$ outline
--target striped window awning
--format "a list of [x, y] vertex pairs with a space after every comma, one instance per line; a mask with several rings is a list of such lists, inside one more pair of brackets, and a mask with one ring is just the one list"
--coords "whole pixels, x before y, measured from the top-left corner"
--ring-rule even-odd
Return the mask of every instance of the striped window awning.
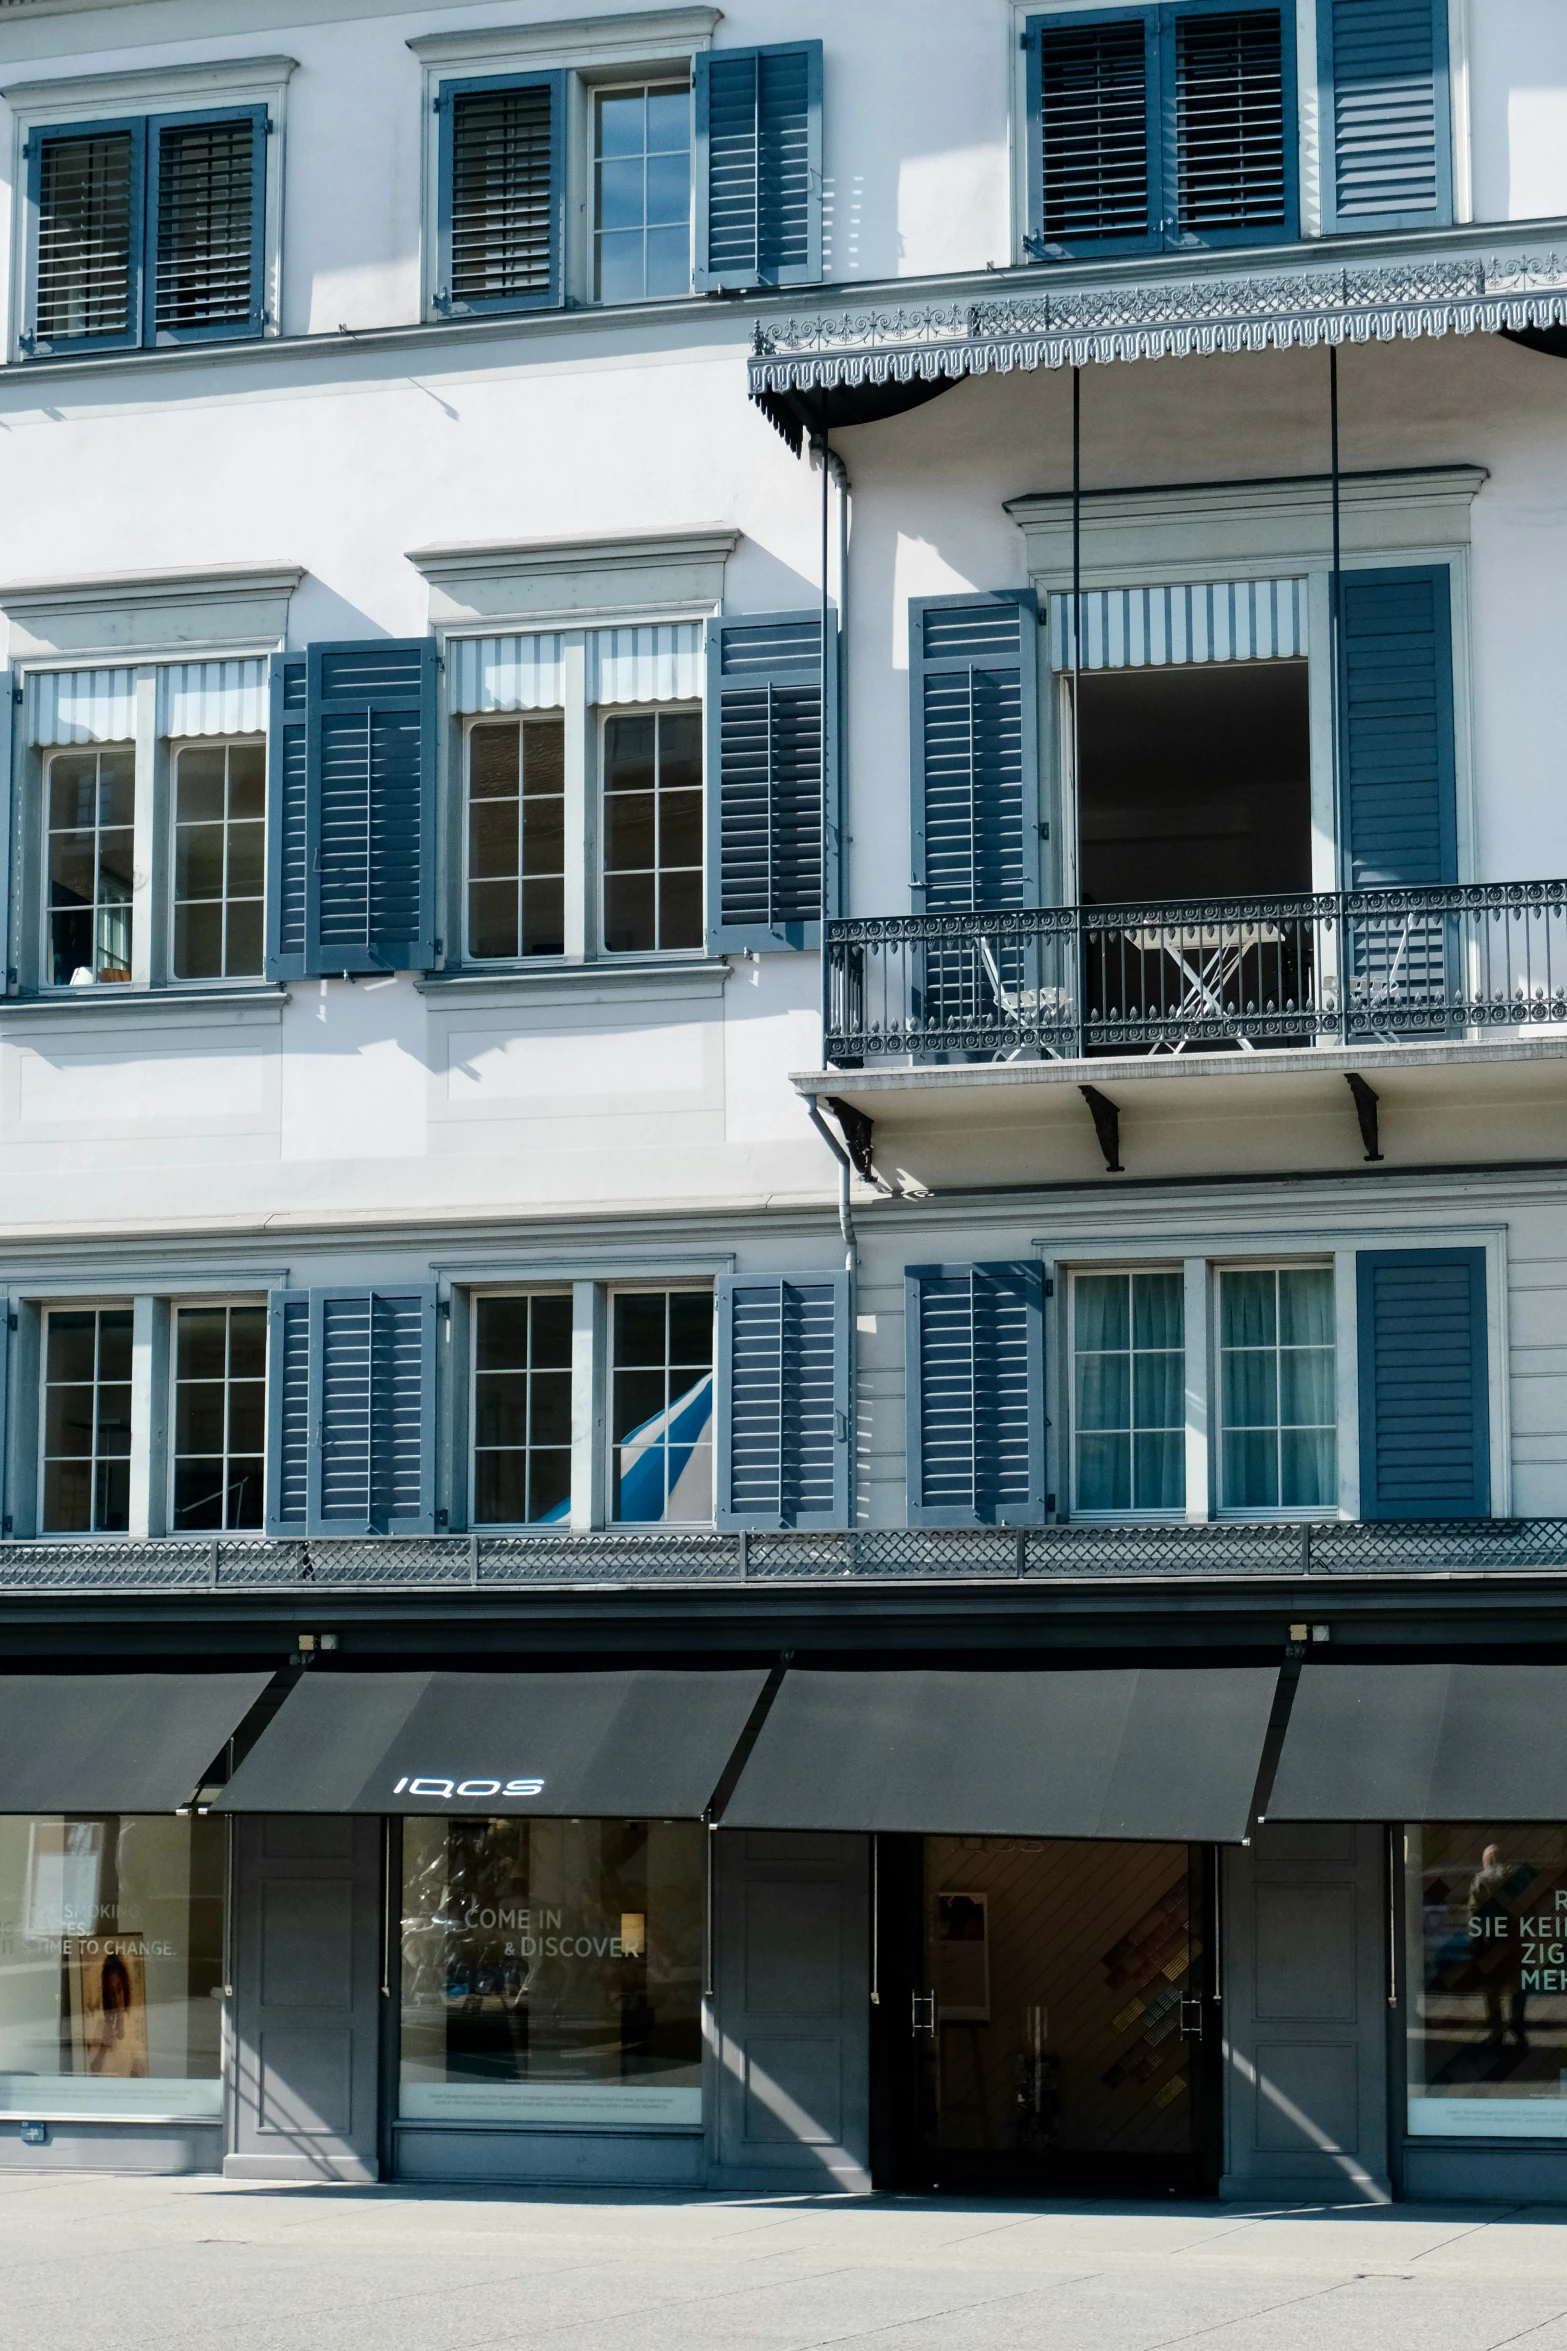
[[166, 738], [264, 734], [268, 723], [268, 662], [263, 658], [167, 665], [159, 673], [159, 734]]
[[[1307, 582], [1301, 578], [1183, 584], [1089, 591], [1082, 595], [1082, 668], [1087, 671], [1298, 658], [1307, 654]], [[1052, 593], [1049, 602], [1049, 646], [1052, 666], [1060, 671], [1074, 668], [1072, 596]]]
[[[695, 621], [605, 628], [586, 632], [587, 696], [592, 704], [640, 704], [701, 699], [703, 687], [704, 623]], [[448, 637], [446, 645], [448, 688], [453, 714], [466, 715], [558, 708], [565, 702], [563, 631], [488, 637]]]
[[78, 746], [134, 740], [135, 732], [135, 671], [130, 667], [31, 673], [25, 682], [28, 743], [39, 748]]

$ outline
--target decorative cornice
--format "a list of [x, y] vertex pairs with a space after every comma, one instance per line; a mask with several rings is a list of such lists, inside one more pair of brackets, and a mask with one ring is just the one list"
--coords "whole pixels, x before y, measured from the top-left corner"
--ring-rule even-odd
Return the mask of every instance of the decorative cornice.
[[716, 6], [691, 6], [576, 17], [548, 21], [419, 34], [405, 43], [427, 65], [436, 66], [494, 55], [560, 58], [606, 49], [621, 56], [653, 55], [685, 47], [706, 46], [724, 11]]
[[1306, 265], [1245, 274], [1165, 275], [959, 302], [758, 320], [749, 366], [752, 398], [801, 391], [1127, 361], [1545, 327], [1567, 321], [1567, 253], [1552, 246], [1498, 258], [1409, 252], [1387, 263], [1328, 269]]
[[98, 657], [168, 659], [202, 650], [265, 650], [285, 637], [290, 599], [305, 575], [304, 566], [276, 562], [258, 565], [229, 565], [0, 585], [0, 611], [10, 622], [9, 642], [13, 662]]
[[34, 112], [41, 105], [92, 103], [102, 99], [143, 93], [149, 85], [194, 92], [209, 88], [236, 89], [275, 89], [286, 83], [298, 68], [298, 60], [283, 53], [257, 56], [208, 58], [195, 62], [35, 79], [0, 86], [0, 98], [15, 107]]
[[162, 570], [51, 581], [0, 584], [0, 610], [13, 618], [29, 618], [39, 612], [81, 612], [104, 607], [146, 609], [173, 604], [228, 601], [237, 596], [292, 595], [306, 574], [304, 566], [272, 562], [261, 566], [235, 565], [204, 567], [191, 571]]
[[455, 577], [512, 575], [557, 576], [598, 572], [610, 566], [620, 569], [660, 568], [672, 562], [723, 561], [733, 552], [741, 533], [733, 525], [711, 524], [686, 532], [648, 532], [572, 541], [537, 540], [507, 543], [465, 543], [407, 551], [407, 560], [428, 580], [443, 583]]
[[716, 609], [722, 600], [724, 567], [742, 535], [734, 526], [714, 523], [690, 531], [633, 533], [594, 539], [462, 545], [408, 550], [407, 559], [430, 584], [430, 621], [439, 627], [510, 620], [570, 626], [633, 612], [648, 618]]

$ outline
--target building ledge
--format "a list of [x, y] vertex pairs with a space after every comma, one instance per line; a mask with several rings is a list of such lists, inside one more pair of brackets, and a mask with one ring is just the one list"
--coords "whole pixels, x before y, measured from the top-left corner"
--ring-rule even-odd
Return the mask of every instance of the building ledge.
[[290, 998], [287, 987], [267, 983], [250, 986], [187, 986], [151, 987], [103, 985], [0, 998], [0, 1030], [14, 1026], [58, 1026], [61, 1030], [118, 1023], [139, 1018], [162, 1022], [196, 1019], [206, 1025], [215, 1016], [232, 1019], [277, 1019]]
[[499, 972], [460, 972], [419, 977], [414, 985], [433, 1007], [462, 1011], [512, 1008], [519, 1004], [588, 1004], [709, 998], [720, 996], [730, 976], [731, 965], [722, 958], [693, 957], [688, 960], [665, 958], [590, 961], [575, 965], [553, 964], [545, 968]]

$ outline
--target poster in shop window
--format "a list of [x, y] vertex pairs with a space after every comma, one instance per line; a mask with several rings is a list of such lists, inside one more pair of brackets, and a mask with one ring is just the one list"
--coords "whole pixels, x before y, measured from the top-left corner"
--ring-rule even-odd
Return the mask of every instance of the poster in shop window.
[[73, 2072], [103, 2079], [146, 2079], [149, 2073], [144, 1950], [140, 1936], [122, 1933], [106, 1936], [79, 1936], [70, 1939], [67, 1962], [70, 1983]]

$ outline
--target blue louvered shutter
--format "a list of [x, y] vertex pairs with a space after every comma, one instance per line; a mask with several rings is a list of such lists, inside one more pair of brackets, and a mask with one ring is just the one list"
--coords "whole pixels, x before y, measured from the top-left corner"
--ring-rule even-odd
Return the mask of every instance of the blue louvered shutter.
[[565, 136], [566, 75], [558, 71], [443, 82], [434, 101], [438, 119], [437, 251], [435, 307], [450, 316], [562, 306], [564, 300]]
[[305, 931], [307, 855], [307, 660], [305, 654], [273, 654], [269, 674], [269, 719], [267, 753], [266, 899], [266, 977], [280, 981], [304, 977], [306, 970]]
[[32, 129], [26, 145], [30, 262], [26, 319], [21, 338], [22, 349], [35, 358], [134, 346], [141, 340], [144, 296], [146, 123], [141, 117]]
[[[800, 948], [816, 943], [823, 899], [822, 815], [821, 618], [819, 610], [715, 621], [709, 627], [707, 709], [709, 801], [710, 949], [715, 952]], [[836, 751], [836, 642], [829, 645], [827, 746], [829, 797], [827, 890], [830, 905], [837, 862]]]
[[358, 643], [312, 645], [308, 650], [306, 968], [311, 974], [429, 969], [435, 960], [434, 916], [437, 660], [434, 639], [380, 640]]
[[1037, 259], [1138, 249], [1160, 241], [1162, 148], [1157, 10], [1121, 10], [1106, 19], [1030, 18], [1025, 34], [1029, 169], [1028, 248]]
[[1297, 146], [1293, 6], [1287, 24], [1282, 7], [1218, 7], [1211, 5], [1164, 11], [1161, 26], [1161, 97], [1164, 137], [1163, 177], [1164, 243], [1169, 248], [1237, 246], [1293, 238], [1297, 232]]
[[721, 1527], [823, 1529], [847, 1526], [850, 1508], [849, 1285], [846, 1271], [780, 1277], [723, 1276], [718, 1283], [719, 1384], [716, 1518]]
[[1485, 1250], [1479, 1248], [1364, 1251], [1357, 1254], [1357, 1291], [1361, 1512], [1366, 1519], [1474, 1518], [1490, 1513], [1490, 1431]]
[[820, 280], [822, 270], [822, 44], [807, 41], [699, 53], [695, 61], [695, 211], [694, 284], [701, 290], [799, 284]]
[[1448, 38], [1448, 0], [1318, 0], [1320, 119], [1323, 127], [1322, 214], [1326, 232], [1446, 225], [1452, 220], [1452, 141]]
[[310, 1369], [309, 1530], [313, 1535], [433, 1532], [435, 1290], [424, 1286], [398, 1291], [316, 1289], [310, 1297]]
[[909, 1518], [913, 1525], [1041, 1524], [1045, 1509], [1045, 1433], [1043, 1383], [1043, 1272], [1036, 1262], [910, 1267], [905, 1276]]
[[310, 1293], [274, 1292], [269, 1299], [265, 1530], [273, 1536], [302, 1535], [308, 1531], [308, 1474], [310, 1439]]
[[1445, 564], [1383, 571], [1352, 571], [1341, 575], [1341, 781], [1348, 884], [1353, 889], [1447, 883], [1457, 880], [1457, 846], [1450, 578]]
[[914, 881], [927, 910], [996, 909], [1037, 903], [1039, 866], [1037, 715], [1037, 609], [1032, 590], [911, 601], [911, 653]]
[[161, 344], [237, 339], [261, 334], [265, 323], [264, 246], [268, 108], [260, 104], [238, 109], [150, 118], [147, 128], [147, 265], [145, 273], [144, 341]]

